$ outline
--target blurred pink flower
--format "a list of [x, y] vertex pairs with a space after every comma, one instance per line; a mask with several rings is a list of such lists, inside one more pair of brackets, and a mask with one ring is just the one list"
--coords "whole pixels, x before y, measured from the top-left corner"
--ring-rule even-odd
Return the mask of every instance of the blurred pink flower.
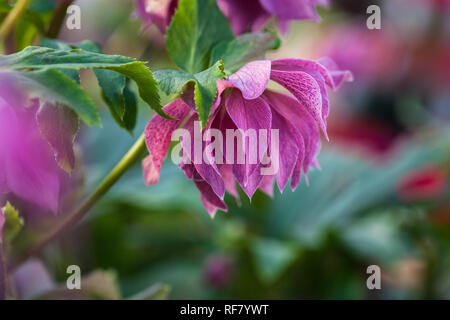
[[[218, 5], [226, 17], [230, 20], [231, 26], [234, 32], [239, 35], [247, 31], [256, 31], [262, 28], [267, 21], [272, 17], [276, 19], [280, 27], [285, 31], [290, 21], [308, 19], [317, 21], [321, 20], [315, 11], [315, 5], [328, 5], [330, 0], [224, 0], [217, 0]], [[145, 22], [145, 28], [155, 23], [164, 34], [178, 5], [178, 0], [137, 0], [137, 4], [136, 15]]]
[[224, 255], [210, 255], [205, 262], [204, 267], [205, 279], [207, 284], [215, 288], [222, 288], [229, 284], [233, 274], [233, 261], [228, 257]]
[[36, 259], [31, 259], [22, 265], [16, 270], [12, 276], [16, 291], [17, 295], [20, 299], [37, 299], [40, 295], [44, 294], [57, 287], [47, 269], [41, 261]]
[[58, 166], [50, 145], [43, 137], [38, 125], [36, 113], [38, 109], [37, 100], [29, 106], [23, 95], [17, 88], [13, 87], [6, 77], [2, 76], [0, 80], [0, 177], [0, 195], [11, 192], [18, 196], [53, 212], [57, 212], [59, 203], [61, 183], [60, 178], [64, 173]]
[[165, 33], [167, 28], [176, 9], [178, 4], [178, 0], [137, 0], [136, 16], [144, 21], [144, 28], [148, 27], [153, 24], [157, 25], [161, 32]]
[[429, 165], [405, 174], [399, 181], [397, 189], [399, 195], [402, 199], [409, 200], [420, 200], [429, 199], [440, 195], [444, 193], [448, 185], [447, 178], [443, 169], [433, 165]]
[[351, 23], [335, 26], [332, 30], [328, 30], [321, 42], [318, 48], [318, 54], [330, 57], [342, 68], [351, 70], [359, 83], [372, 83], [378, 81], [390, 81], [397, 78], [404, 70], [399, 62], [404, 61], [405, 56], [403, 55], [399, 45], [386, 31], [369, 30], [366, 28], [361, 27], [361, 23]]
[[[302, 172], [306, 174], [310, 166], [318, 166], [316, 156], [320, 149], [319, 126], [326, 134], [326, 118], [329, 112], [329, 103], [325, 85], [335, 89], [344, 81], [351, 80], [351, 73], [339, 70], [330, 60], [324, 59], [317, 62], [298, 59], [269, 60], [250, 62], [224, 81], [218, 80], [218, 97], [213, 105], [208, 123], [200, 135], [200, 139], [210, 128], [226, 136], [229, 130], [241, 129], [244, 133], [249, 130], [271, 132], [265, 137], [258, 136], [255, 146], [242, 139], [238, 148], [244, 152], [245, 159], [241, 165], [235, 158], [230, 162], [227, 156], [227, 148], [223, 148], [219, 154], [207, 154], [213, 160], [206, 163], [196, 161], [195, 154], [196, 144], [195, 140], [198, 117], [192, 102], [188, 99], [177, 99], [164, 108], [164, 112], [180, 120], [168, 120], [156, 115], [149, 123], [146, 129], [146, 142], [150, 154], [143, 162], [145, 182], [150, 185], [158, 182], [162, 163], [167, 154], [173, 133], [181, 124], [191, 138], [181, 143], [183, 154], [188, 157], [189, 163], [183, 162], [179, 165], [188, 178], [194, 181], [201, 194], [201, 199], [207, 211], [213, 216], [218, 209], [227, 210], [227, 206], [223, 201], [225, 190], [238, 198], [234, 180], [238, 182], [250, 199], [258, 188], [271, 196], [273, 192], [273, 184], [276, 179], [280, 192], [284, 189], [291, 175], [291, 187], [293, 191], [299, 184]], [[270, 79], [280, 84], [292, 93], [293, 97], [265, 89]], [[213, 143], [201, 141], [202, 154]], [[279, 145], [275, 145], [275, 139], [270, 136], [273, 129], [278, 133]], [[253, 151], [259, 155], [256, 162], [252, 163], [249, 158]], [[262, 170], [276, 166], [276, 172], [263, 174]], [[268, 143], [261, 143], [264, 138], [272, 141]]]
[[218, 4], [225, 15], [230, 21], [233, 31], [238, 35], [247, 31], [256, 31], [262, 28], [269, 18], [274, 17], [283, 31], [286, 32], [289, 22], [295, 20], [312, 20], [318, 22], [320, 18], [315, 11], [315, 5], [328, 5], [330, 0], [248, 0], [244, 1], [238, 0], [218, 0]]

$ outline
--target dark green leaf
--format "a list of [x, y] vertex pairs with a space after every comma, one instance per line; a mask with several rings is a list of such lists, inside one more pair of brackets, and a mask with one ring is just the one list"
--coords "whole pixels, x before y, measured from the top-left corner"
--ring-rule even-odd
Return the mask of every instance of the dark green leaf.
[[[102, 91], [102, 96], [116, 122], [123, 128], [124, 128], [131, 132], [134, 128], [136, 122], [137, 112], [137, 103], [135, 95], [126, 86], [126, 77], [119, 73], [110, 70], [98, 69], [94, 69], [94, 72], [97, 78]], [[70, 44], [57, 40], [44, 38], [41, 45], [47, 47], [64, 50], [69, 50], [77, 48], [87, 51], [97, 53], [102, 53], [98, 45], [91, 41], [85, 41], [75, 44]], [[67, 70], [65, 71], [73, 72], [73, 70]]]
[[155, 72], [155, 77], [157, 80], [161, 89], [167, 94], [182, 93], [187, 87], [189, 90], [189, 85], [194, 85], [194, 99], [199, 118], [204, 126], [207, 122], [212, 105], [217, 95], [217, 80], [224, 79], [225, 75], [222, 62], [218, 61], [214, 66], [202, 72], [195, 74], [186, 73], [181, 71], [171, 69], [169, 70], [160, 70]]
[[[73, 48], [68, 44], [61, 41], [56, 40], [44, 37], [41, 42], [41, 46], [43, 47], [55, 49], [60, 50], [72, 50]], [[79, 70], [61, 69], [60, 70], [62, 73], [76, 81], [76, 82], [80, 84], [80, 77], [78, 71]]]
[[234, 36], [228, 21], [218, 7], [215, 0], [181, 0], [178, 5], [178, 8], [167, 31], [166, 40], [166, 46], [171, 57], [178, 67], [190, 73], [197, 73], [206, 69], [209, 65], [211, 49], [219, 42], [233, 39]]
[[[109, 70], [117, 72], [135, 81], [138, 87], [141, 98], [154, 109], [157, 113], [166, 118], [173, 119], [163, 112], [158, 92], [157, 84], [150, 70], [146, 67], [144, 62], [135, 61], [134, 59], [116, 55], [107, 55], [76, 49], [68, 51], [41, 47], [28, 47], [18, 53], [6, 56], [0, 56], [0, 69], [43, 69], [43, 68], [75, 70], [92, 68]], [[80, 115], [83, 120], [84, 118]]]
[[215, 46], [211, 55], [210, 65], [212, 65], [219, 60], [223, 61], [226, 71], [232, 73], [236, 71], [241, 67], [250, 61], [262, 58], [267, 50], [276, 49], [280, 46], [280, 39], [275, 34], [268, 32], [258, 32], [260, 33], [244, 34], [230, 41], [224, 41]]

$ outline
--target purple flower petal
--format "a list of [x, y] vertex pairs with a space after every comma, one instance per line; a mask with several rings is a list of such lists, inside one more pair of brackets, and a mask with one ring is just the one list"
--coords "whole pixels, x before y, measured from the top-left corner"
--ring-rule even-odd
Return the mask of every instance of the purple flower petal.
[[207, 144], [203, 140], [203, 133], [200, 129], [200, 123], [197, 115], [195, 114], [187, 121], [183, 128], [189, 132], [190, 136], [190, 141], [181, 141], [183, 151], [189, 158], [189, 160], [193, 163], [196, 170], [201, 177], [208, 183], [209, 183], [213, 190], [219, 198], [223, 199], [225, 192], [225, 185], [219, 171], [219, 169], [216, 163], [208, 163], [204, 161], [203, 152]]
[[319, 21], [320, 19], [316, 13], [314, 6], [316, 1], [312, 0], [259, 0], [261, 4], [264, 8], [268, 12], [278, 18], [286, 20], [290, 20], [311, 19], [315, 21]]
[[136, 16], [143, 20], [145, 24], [144, 27], [148, 27], [153, 23], [157, 25], [161, 32], [165, 33], [167, 27], [170, 23], [172, 17], [178, 4], [178, 0], [137, 0]]
[[245, 65], [235, 73], [229, 76], [227, 80], [231, 82], [236, 88], [240, 89], [244, 98], [248, 100], [256, 99], [258, 97], [263, 93], [267, 86], [270, 79], [271, 73], [271, 62], [268, 60], [260, 60], [251, 62]]
[[235, 197], [237, 201], [240, 201], [240, 199], [236, 186], [232, 169], [232, 165], [226, 164], [225, 164], [220, 167], [220, 172], [222, 177], [225, 184], [226, 191]]
[[305, 153], [302, 167], [299, 162], [295, 167], [293, 177], [291, 181], [291, 188], [294, 189], [296, 188], [300, 179], [302, 168], [304, 173], [308, 172], [309, 167], [313, 165], [314, 160], [320, 149], [320, 138], [316, 123], [305, 107], [296, 100], [289, 96], [268, 90], [264, 94], [264, 99], [285, 118], [289, 120], [300, 133], [303, 138], [305, 146]]
[[163, 118], [156, 114], [146, 127], [145, 134], [146, 142], [150, 155], [143, 160], [142, 164], [145, 183], [148, 185], [156, 184], [159, 180], [162, 164], [167, 154], [170, 144], [173, 132], [181, 123], [182, 119], [186, 117], [190, 110], [190, 109], [181, 99], [177, 99], [163, 108], [165, 113], [179, 120], [171, 120]]
[[275, 176], [273, 175], [265, 175], [261, 181], [259, 187], [260, 190], [268, 195], [268, 196], [273, 197], [274, 191], [274, 182]]
[[44, 103], [39, 109], [36, 116], [40, 131], [52, 148], [58, 165], [64, 170], [69, 173], [74, 169], [75, 163], [75, 157], [73, 149], [74, 142], [79, 129], [79, 120], [75, 112], [63, 105], [53, 105], [49, 103]]
[[63, 171], [58, 167], [49, 144], [43, 139], [37, 125], [36, 116], [36, 106], [25, 108], [18, 106], [12, 106], [8, 101], [15, 101], [11, 99], [4, 100], [3, 98], [7, 91], [2, 91], [0, 98], [0, 150], [2, 150], [0, 157], [0, 182], [4, 185], [0, 188], [2, 192], [9, 191], [44, 208], [56, 213], [59, 205], [60, 191], [61, 186], [60, 181], [63, 175]]
[[317, 122], [327, 138], [326, 129], [326, 119], [329, 113], [329, 102], [325, 84], [336, 90], [343, 81], [353, 81], [351, 72], [347, 71], [340, 71], [334, 63], [329, 59], [324, 58], [316, 62], [310, 60], [294, 59], [282, 59], [272, 61], [272, 80], [278, 82], [287, 88], [308, 110]]
[[202, 181], [198, 181], [194, 180], [195, 185], [199, 190], [201, 194], [201, 200], [205, 208], [213, 218], [218, 209], [225, 211], [229, 210], [226, 205], [222, 199], [220, 199], [212, 189], [209, 183]]
[[[299, 142], [302, 138], [293, 125], [286, 119], [280, 115], [277, 111], [273, 110], [272, 115], [272, 129], [278, 129], [279, 133], [279, 167], [276, 176], [278, 187], [281, 193], [284, 189], [289, 179], [292, 174], [298, 160], [300, 151]], [[278, 152], [271, 149], [270, 152]]]
[[338, 89], [340, 85], [344, 82], [351, 82], [354, 80], [353, 75], [350, 71], [346, 70], [340, 70], [336, 63], [330, 58], [325, 57], [318, 60], [317, 62], [325, 68], [329, 74], [323, 77], [327, 80], [327, 84], [334, 90]]
[[[269, 106], [263, 99], [259, 98], [252, 100], [246, 100], [239, 91], [234, 90], [226, 97], [225, 105], [227, 112], [235, 124], [237, 128], [243, 130], [243, 133], [250, 133], [249, 129], [254, 132], [257, 143], [250, 143], [249, 139], [241, 139], [242, 145], [236, 145], [234, 157], [233, 172], [238, 182], [243, 188], [247, 188], [248, 179], [254, 172], [261, 160], [259, 156], [266, 152], [268, 145], [267, 140], [265, 144], [260, 142], [259, 130], [265, 130], [269, 134], [271, 127], [271, 111]], [[245, 164], [239, 164], [238, 151], [245, 152]], [[261, 145], [266, 148], [260, 151], [259, 147]]]
[[249, 30], [257, 30], [261, 28], [270, 17], [270, 14], [263, 8], [258, 0], [217, 0], [218, 5], [221, 10], [228, 19], [230, 20], [231, 26], [235, 34], [239, 35]]
[[287, 89], [296, 97], [298, 101], [306, 107], [326, 136], [326, 126], [322, 116], [322, 107], [323, 103], [321, 89], [316, 79], [306, 72], [300, 71], [280, 71], [272, 70], [271, 79], [279, 83]]

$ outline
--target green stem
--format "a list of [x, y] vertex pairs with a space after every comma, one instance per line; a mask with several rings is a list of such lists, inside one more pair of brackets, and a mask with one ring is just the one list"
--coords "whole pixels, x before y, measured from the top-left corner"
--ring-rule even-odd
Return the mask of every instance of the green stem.
[[3, 42], [9, 34], [13, 28], [16, 23], [20, 18], [27, 8], [29, 4], [30, 0], [18, 0], [16, 4], [4, 20], [1, 26], [0, 27], [0, 42]]
[[57, 38], [62, 26], [64, 22], [64, 20], [67, 14], [67, 8], [75, 1], [71, 0], [60, 0], [55, 8], [49, 28], [45, 36], [48, 38]]
[[95, 204], [98, 200], [102, 198], [121, 177], [141, 156], [145, 149], [145, 136], [143, 133], [131, 148], [115, 167], [101, 183], [97, 188], [84, 202], [77, 210], [67, 216], [41, 239], [37, 243], [13, 260], [8, 269], [10, 271], [14, 270], [28, 259], [38, 253], [48, 244], [64, 234], [83, 218], [86, 214]]

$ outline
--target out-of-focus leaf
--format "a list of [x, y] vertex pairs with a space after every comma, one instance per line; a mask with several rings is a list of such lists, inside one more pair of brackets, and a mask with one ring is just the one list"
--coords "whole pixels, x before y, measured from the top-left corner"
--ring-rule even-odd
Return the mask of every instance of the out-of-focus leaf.
[[117, 282], [117, 277], [115, 273], [111, 271], [96, 270], [91, 273], [82, 280], [81, 285], [81, 290], [83, 294], [89, 298], [99, 300], [117, 300], [121, 299], [121, 294]]
[[47, 291], [34, 299], [49, 300], [63, 299], [66, 300], [121, 300], [121, 295], [117, 281], [116, 273], [112, 271], [96, 270], [81, 279], [81, 286], [80, 290], [70, 290], [66, 288], [65, 284]]
[[169, 286], [165, 284], [155, 284], [149, 288], [129, 298], [129, 300], [165, 300], [167, 299], [170, 292], [170, 286]]
[[17, 235], [21, 230], [24, 224], [23, 219], [19, 216], [19, 211], [15, 208], [8, 202], [2, 209], [5, 219], [2, 232], [3, 241], [8, 242], [12, 241]]
[[250, 247], [255, 259], [255, 265], [263, 281], [270, 284], [276, 280], [296, 258], [300, 250], [295, 245], [272, 239], [267, 239], [259, 238], [252, 241], [251, 246]]
[[75, 157], [73, 149], [73, 145], [79, 129], [79, 119], [75, 112], [64, 105], [58, 104], [53, 105], [49, 103], [43, 103], [39, 109], [36, 116], [40, 131], [52, 148], [59, 166], [69, 174], [75, 166]]
[[398, 217], [400, 212], [395, 211], [391, 212], [383, 210], [374, 212], [368, 216], [364, 217], [345, 227], [342, 233], [343, 240], [349, 248], [363, 258], [381, 262], [387, 265], [407, 256], [412, 254], [411, 244], [408, 240], [406, 236], [401, 230]]
[[176, 70], [170, 69], [156, 71], [154, 74], [162, 91], [168, 95], [176, 93], [181, 93], [185, 90], [191, 90], [190, 84], [194, 86], [194, 98], [195, 106], [198, 112], [199, 118], [204, 126], [206, 125], [212, 105], [217, 95], [217, 80], [226, 78], [223, 68], [223, 63], [218, 60], [213, 66], [206, 70], [196, 74], [191, 74]]
[[211, 53], [210, 65], [214, 65], [217, 61], [222, 60], [226, 71], [230, 73], [233, 73], [248, 62], [262, 58], [267, 51], [273, 49], [277, 49], [280, 45], [280, 39], [275, 34], [268, 32], [259, 32], [257, 33], [245, 34], [229, 41], [224, 41], [215, 46]]
[[181, 0], [169, 26], [166, 37], [166, 46], [170, 56], [177, 66], [187, 72], [194, 74], [205, 70], [209, 65], [211, 50], [217, 43], [227, 40], [232, 40], [234, 36], [228, 21], [220, 10], [217, 5], [216, 0]]

